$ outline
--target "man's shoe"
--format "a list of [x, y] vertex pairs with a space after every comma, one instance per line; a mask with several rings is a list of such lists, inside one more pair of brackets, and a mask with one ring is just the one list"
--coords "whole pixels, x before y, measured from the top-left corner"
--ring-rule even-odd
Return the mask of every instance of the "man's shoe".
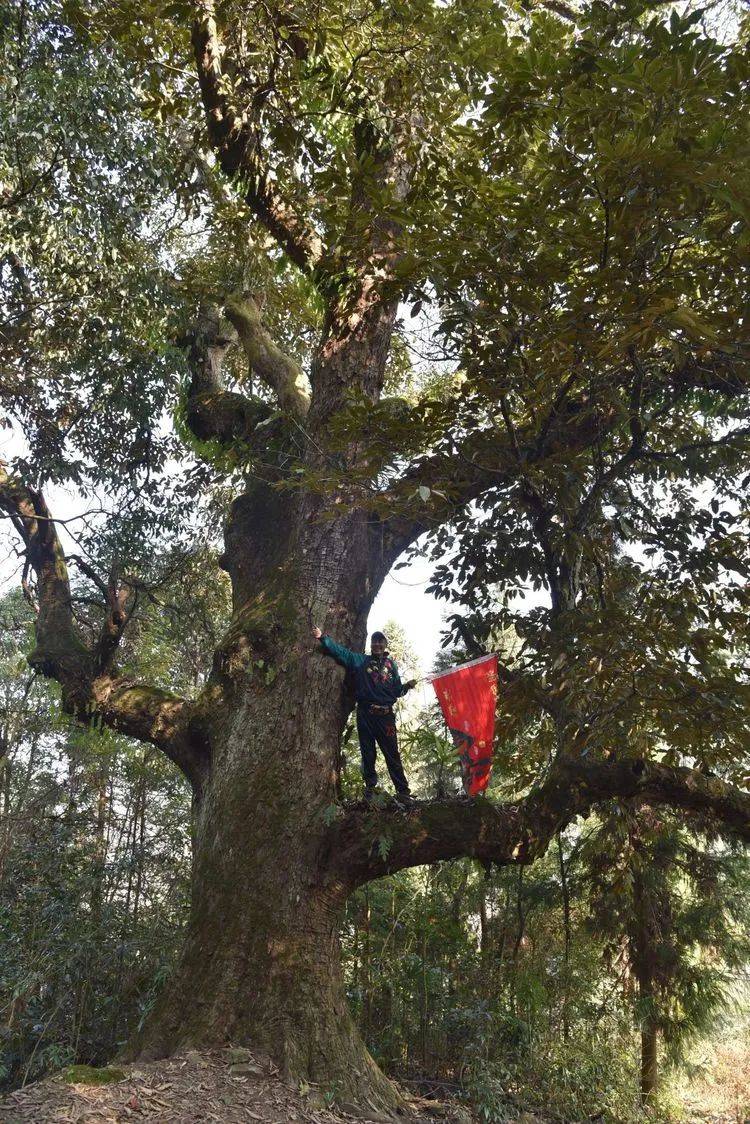
[[365, 786], [364, 795], [364, 799], [366, 803], [371, 803], [376, 795], [377, 790], [376, 786]]
[[395, 800], [402, 808], [409, 808], [413, 806], [415, 802], [414, 798], [410, 792], [397, 792], [395, 795]]

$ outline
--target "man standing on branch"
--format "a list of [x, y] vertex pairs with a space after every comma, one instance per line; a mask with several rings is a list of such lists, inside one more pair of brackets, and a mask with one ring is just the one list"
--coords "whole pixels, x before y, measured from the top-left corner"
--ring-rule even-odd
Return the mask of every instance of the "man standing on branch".
[[406, 805], [412, 800], [399, 753], [393, 706], [396, 701], [417, 684], [415, 679], [402, 684], [397, 665], [387, 652], [387, 637], [381, 632], [374, 632], [371, 637], [371, 654], [356, 653], [338, 644], [315, 627], [312, 634], [320, 642], [323, 653], [331, 657], [352, 674], [357, 705], [357, 727], [362, 759], [362, 770], [365, 786], [365, 800], [370, 801], [377, 785], [376, 764], [376, 742], [382, 752], [399, 802]]

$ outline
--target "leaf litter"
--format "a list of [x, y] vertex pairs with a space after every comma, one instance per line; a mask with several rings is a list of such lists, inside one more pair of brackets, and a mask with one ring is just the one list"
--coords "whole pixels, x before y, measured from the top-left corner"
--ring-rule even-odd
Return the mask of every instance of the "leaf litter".
[[126, 1078], [103, 1084], [71, 1083], [64, 1073], [39, 1081], [0, 1100], [0, 1124], [199, 1124], [245, 1124], [249, 1121], [274, 1124], [349, 1124], [353, 1121], [418, 1121], [468, 1121], [466, 1109], [417, 1097], [411, 1098], [408, 1116], [390, 1117], [366, 1108], [346, 1111], [327, 1106], [324, 1092], [305, 1082], [303, 1094], [283, 1083], [275, 1066], [269, 1060], [242, 1050], [246, 1062], [237, 1065], [238, 1049], [199, 1052], [195, 1050], [171, 1058], [122, 1066]]

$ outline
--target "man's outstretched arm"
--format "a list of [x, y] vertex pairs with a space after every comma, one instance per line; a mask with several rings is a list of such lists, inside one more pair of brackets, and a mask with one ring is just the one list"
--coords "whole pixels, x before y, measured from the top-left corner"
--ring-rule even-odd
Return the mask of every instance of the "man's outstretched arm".
[[342, 666], [351, 669], [361, 665], [365, 658], [363, 654], [354, 652], [342, 645], [338, 644], [328, 636], [324, 635], [317, 626], [312, 629], [313, 636], [320, 642], [322, 652], [332, 658]]

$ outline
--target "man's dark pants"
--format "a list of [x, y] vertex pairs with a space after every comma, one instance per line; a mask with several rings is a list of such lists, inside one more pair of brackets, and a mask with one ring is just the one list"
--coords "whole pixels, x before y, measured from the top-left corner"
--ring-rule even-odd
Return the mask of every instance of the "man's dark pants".
[[376, 743], [381, 749], [392, 781], [398, 793], [409, 794], [409, 786], [404, 773], [397, 742], [395, 717], [391, 708], [376, 706], [360, 702], [357, 706], [357, 727], [362, 757], [362, 770], [366, 788], [373, 788], [377, 782], [375, 763], [376, 759]]

